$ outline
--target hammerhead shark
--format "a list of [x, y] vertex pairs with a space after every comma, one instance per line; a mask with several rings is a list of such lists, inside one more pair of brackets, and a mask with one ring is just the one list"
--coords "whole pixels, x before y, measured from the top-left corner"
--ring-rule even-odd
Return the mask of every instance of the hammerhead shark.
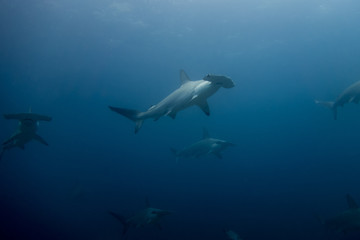
[[227, 141], [214, 138], [211, 138], [207, 130], [204, 127], [203, 132], [203, 138], [199, 141], [183, 149], [178, 151], [174, 149], [171, 149], [175, 156], [177, 161], [182, 158], [197, 158], [204, 155], [211, 154], [215, 155], [217, 158], [222, 159], [222, 157], [221, 152], [230, 146], [235, 146], [235, 144], [228, 142]]
[[7, 140], [2, 144], [2, 150], [0, 154], [0, 160], [6, 150], [17, 147], [23, 149], [25, 148], [25, 144], [29, 142], [34, 139], [43, 144], [48, 146], [48, 143], [40, 136], [36, 133], [39, 125], [39, 121], [50, 121], [53, 119], [47, 116], [36, 114], [29, 112], [30, 113], [8, 114], [4, 115], [5, 119], [11, 119], [18, 120], [19, 122], [18, 128], [16, 132]]
[[351, 102], [358, 104], [360, 100], [360, 81], [358, 81], [347, 88], [334, 100], [336, 101], [321, 101], [315, 100], [315, 103], [326, 107], [332, 110], [334, 119], [336, 120], [337, 118], [337, 109], [340, 105], [342, 107], [347, 103], [353, 103]]
[[346, 197], [348, 205], [348, 209], [329, 219], [324, 221], [320, 219], [320, 220], [327, 228], [336, 232], [341, 232], [345, 234], [351, 231], [360, 231], [360, 209], [358, 205], [352, 197], [351, 195], [347, 194]]
[[184, 70], [180, 70], [180, 76], [181, 86], [157, 104], [152, 106], [147, 111], [143, 112], [130, 109], [108, 106], [111, 110], [118, 113], [135, 122], [136, 126], [135, 131], [136, 134], [142, 126], [144, 120], [151, 118], [156, 121], [163, 116], [168, 116], [174, 119], [179, 111], [183, 110], [191, 106], [196, 105], [200, 107], [206, 115], [210, 115], [209, 106], [207, 102], [207, 98], [214, 94], [220, 87], [229, 88], [235, 87], [233, 82], [229, 77], [207, 74], [202, 80], [192, 81], [190, 79], [187, 75]]
[[169, 211], [156, 208], [150, 207], [149, 202], [150, 201], [146, 200], [146, 208], [140, 211], [134, 215], [128, 218], [123, 217], [123, 216], [109, 210], [109, 214], [119, 221], [123, 225], [123, 229], [122, 234], [124, 237], [128, 231], [130, 227], [138, 228], [143, 227], [143, 226], [152, 224], [157, 226], [159, 229], [163, 229], [162, 228], [160, 224], [160, 220], [165, 216], [173, 213]]

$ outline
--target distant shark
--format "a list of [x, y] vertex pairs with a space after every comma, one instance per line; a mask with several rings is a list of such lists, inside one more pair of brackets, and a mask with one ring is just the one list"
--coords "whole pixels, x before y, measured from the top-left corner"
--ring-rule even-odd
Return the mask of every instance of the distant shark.
[[177, 162], [179, 158], [197, 158], [201, 156], [209, 154], [213, 154], [220, 159], [222, 159], [222, 157], [221, 152], [230, 146], [235, 146], [235, 144], [223, 140], [212, 138], [211, 138], [207, 130], [204, 127], [203, 132], [203, 138], [199, 141], [183, 149], [178, 151], [174, 149], [170, 150], [175, 154]]
[[10, 149], [16, 147], [23, 149], [25, 148], [25, 144], [34, 139], [45, 145], [49, 144], [40, 136], [36, 133], [39, 125], [39, 121], [51, 121], [51, 117], [36, 114], [29, 112], [31, 113], [9, 114], [4, 115], [5, 119], [14, 119], [19, 121], [18, 129], [11, 137], [2, 144], [2, 150], [0, 154], [0, 158], [2, 157], [5, 151]]
[[337, 107], [341, 106], [342, 108], [344, 104], [349, 103], [354, 103], [358, 104], [360, 100], [360, 81], [358, 81], [347, 88], [338, 96], [334, 102], [326, 101], [321, 101], [315, 100], [315, 103], [326, 107], [332, 110], [333, 111], [333, 115], [335, 120], [337, 119]]
[[235, 232], [231, 230], [224, 230], [225, 233], [230, 240], [242, 240], [239, 235]]
[[164, 116], [168, 116], [174, 119], [179, 111], [194, 105], [196, 105], [200, 107], [206, 115], [210, 115], [209, 106], [207, 102], [207, 98], [214, 94], [220, 87], [229, 88], [235, 87], [233, 82], [229, 77], [207, 74], [202, 80], [192, 81], [190, 79], [187, 75], [184, 70], [180, 70], [180, 76], [181, 86], [157, 104], [152, 106], [146, 112], [141, 112], [134, 110], [109, 106], [111, 110], [118, 113], [135, 122], [136, 126], [135, 131], [136, 134], [142, 126], [144, 120], [151, 118], [155, 121]]
[[118, 214], [111, 211], [109, 211], [109, 214], [118, 220], [123, 226], [123, 230], [122, 235], [125, 236], [128, 231], [131, 227], [137, 228], [152, 224], [157, 226], [159, 229], [163, 229], [162, 228], [160, 224], [160, 221], [163, 217], [164, 216], [172, 214], [172, 212], [165, 210], [150, 207], [149, 203], [150, 202], [146, 201], [146, 208], [140, 211], [136, 214], [130, 217], [131, 218], [126, 218]]
[[336, 216], [327, 220], [323, 221], [320, 218], [320, 220], [327, 228], [332, 230], [336, 232], [341, 232], [345, 234], [351, 231], [360, 231], [360, 209], [358, 205], [352, 197], [348, 194], [346, 196], [348, 205], [348, 209], [340, 213]]

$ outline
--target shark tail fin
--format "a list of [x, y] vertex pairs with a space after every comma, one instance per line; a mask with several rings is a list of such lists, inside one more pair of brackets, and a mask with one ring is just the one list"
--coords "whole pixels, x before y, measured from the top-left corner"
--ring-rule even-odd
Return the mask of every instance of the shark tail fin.
[[358, 209], [359, 207], [355, 200], [353, 198], [350, 194], [347, 194], [346, 197], [348, 205], [350, 209]]
[[123, 226], [123, 230], [122, 234], [123, 236], [128, 232], [130, 225], [126, 220], [126, 218], [118, 214], [111, 211], [109, 211], [109, 214], [118, 220]]
[[332, 110], [334, 119], [336, 120], [337, 118], [337, 108], [334, 103], [335, 102], [327, 101], [321, 101], [315, 100], [315, 103], [322, 106], [326, 107]]
[[111, 110], [122, 115], [127, 118], [135, 122], [136, 126], [135, 127], [135, 133], [137, 133], [140, 129], [142, 127], [143, 121], [145, 119], [141, 119], [139, 116], [140, 111], [130, 109], [120, 108], [109, 106], [110, 110]]

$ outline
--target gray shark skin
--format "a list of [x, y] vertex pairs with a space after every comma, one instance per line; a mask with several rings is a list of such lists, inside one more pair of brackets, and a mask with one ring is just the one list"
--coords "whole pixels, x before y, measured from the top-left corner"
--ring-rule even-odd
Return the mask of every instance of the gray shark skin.
[[148, 201], [147, 202], [147, 207], [134, 215], [128, 218], [126, 218], [114, 212], [110, 211], [109, 210], [109, 214], [118, 220], [123, 226], [123, 230], [122, 235], [125, 236], [130, 228], [138, 228], [142, 227], [146, 225], [156, 225], [159, 229], [163, 229], [162, 228], [160, 224], [160, 220], [165, 216], [173, 213], [170, 211], [154, 208], [149, 206]]
[[191, 81], [184, 70], [180, 70], [180, 74], [181, 86], [157, 104], [150, 107], [147, 111], [143, 112], [124, 108], [120, 108], [109, 106], [111, 110], [118, 113], [135, 122], [136, 126], [135, 131], [136, 134], [142, 126], [144, 120], [151, 119], [157, 120], [163, 116], [168, 116], [175, 119], [178, 112], [191, 106], [196, 105], [200, 107], [206, 115], [210, 115], [209, 106], [207, 102], [207, 98], [214, 94], [218, 90], [222, 87], [225, 88], [231, 88], [235, 86], [233, 82], [229, 77], [214, 75], [207, 75], [201, 80]]
[[347, 88], [338, 96], [334, 102], [326, 101], [321, 101], [315, 100], [315, 103], [326, 107], [332, 110], [335, 121], [337, 118], [337, 109], [340, 105], [342, 107], [347, 103], [354, 103], [358, 104], [360, 100], [360, 81], [358, 81]]
[[327, 228], [336, 232], [341, 232], [345, 234], [352, 231], [360, 231], [360, 209], [359, 207], [352, 197], [348, 194], [346, 196], [348, 205], [349, 207], [348, 209], [340, 213], [334, 217], [327, 220], [321, 222], [327, 227]]
[[226, 230], [224, 229], [225, 234], [227, 235], [228, 239], [233, 240], [242, 240], [239, 235], [235, 232], [231, 230]]
[[49, 144], [40, 136], [36, 134], [39, 125], [39, 121], [51, 121], [51, 117], [36, 114], [32, 113], [22, 113], [18, 114], [4, 114], [5, 119], [9, 119], [18, 120], [19, 122], [18, 128], [16, 132], [7, 140], [2, 144], [2, 151], [0, 154], [0, 159], [5, 151], [16, 147], [23, 149], [25, 148], [25, 144], [29, 142], [34, 139], [45, 145]]
[[222, 159], [222, 157], [221, 152], [230, 146], [235, 146], [235, 144], [222, 140], [210, 137], [206, 129], [204, 127], [203, 132], [203, 138], [199, 141], [183, 149], [178, 151], [174, 149], [170, 150], [175, 154], [177, 163], [179, 159], [186, 158], [198, 158], [205, 155], [212, 154], [216, 156], [217, 158]]

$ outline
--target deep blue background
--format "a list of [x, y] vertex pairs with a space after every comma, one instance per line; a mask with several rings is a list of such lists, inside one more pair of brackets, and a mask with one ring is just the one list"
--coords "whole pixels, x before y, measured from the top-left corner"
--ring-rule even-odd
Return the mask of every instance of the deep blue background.
[[[130, 239], [227, 239], [221, 229], [230, 227], [246, 240], [261, 239], [359, 239], [359, 233], [346, 236], [326, 231], [316, 219], [314, 213], [326, 218], [346, 209], [345, 193], [350, 193], [360, 202], [359, 174], [360, 162], [359, 134], [360, 108], [352, 103], [338, 111], [338, 120], [334, 122], [330, 110], [314, 105], [314, 99], [333, 100], [345, 88], [360, 78], [360, 2], [356, 0], [295, 0], [291, 1], [213, 0], [135, 0], [129, 1], [101, 0], [0, 0], [0, 113], [34, 112], [54, 117], [52, 122], [40, 124], [39, 134], [51, 144], [47, 147], [31, 141], [24, 151], [16, 149], [6, 152], [0, 166], [0, 238], [5, 239], [119, 239], [122, 230], [120, 223], [107, 214], [110, 209], [128, 216], [143, 208], [147, 196], [153, 206], [174, 211], [174, 215], [164, 218], [162, 231], [152, 227], [130, 232]], [[209, 73], [231, 76], [236, 85], [234, 89], [222, 89], [208, 100], [212, 112], [209, 118], [196, 106], [180, 112], [175, 120], [165, 117], [156, 122], [147, 120], [137, 136], [133, 134], [134, 123], [108, 110], [108, 105], [144, 110], [156, 103], [179, 86], [179, 71], [182, 67], [194, 81]], [[227, 149], [221, 161], [212, 156], [194, 160], [185, 160], [176, 164], [169, 147], [181, 148], [200, 139], [203, 127], [207, 128], [212, 136], [236, 143], [236, 147]], [[17, 128], [17, 122], [0, 118], [0, 139], [6, 140]]]

